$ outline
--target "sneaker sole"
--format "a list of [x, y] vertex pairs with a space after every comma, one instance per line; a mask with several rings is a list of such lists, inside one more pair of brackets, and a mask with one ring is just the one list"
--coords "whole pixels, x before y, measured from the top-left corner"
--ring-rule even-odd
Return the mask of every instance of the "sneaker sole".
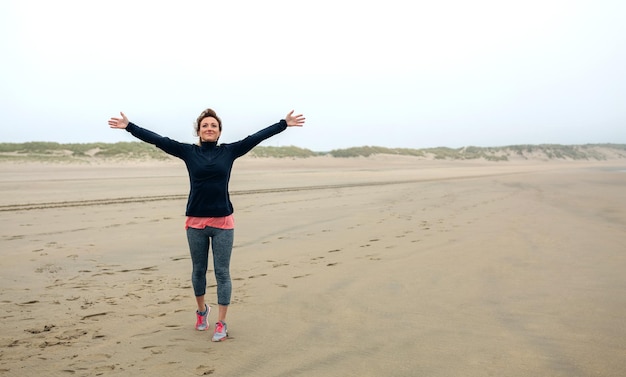
[[225, 341], [228, 337], [228, 335], [226, 335], [226, 336], [219, 339], [217, 339], [213, 338], [212, 341], [213, 342], [218, 342]]

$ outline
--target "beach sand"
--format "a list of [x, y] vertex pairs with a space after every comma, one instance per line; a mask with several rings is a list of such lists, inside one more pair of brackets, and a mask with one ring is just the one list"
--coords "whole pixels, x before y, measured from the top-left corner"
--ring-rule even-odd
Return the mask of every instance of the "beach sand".
[[[521, 161], [503, 162], [465, 161], [430, 161], [407, 157], [380, 156], [367, 158], [257, 159], [246, 157], [236, 163], [231, 184], [236, 226], [232, 265], [233, 299], [228, 316], [229, 340], [212, 344], [211, 333], [195, 331], [195, 303], [190, 281], [190, 263], [183, 223], [188, 183], [183, 164], [178, 162], [83, 165], [0, 164], [0, 324], [0, 376], [611, 376], [626, 376], [626, 162]], [[215, 306], [215, 279], [209, 272], [207, 301]]]

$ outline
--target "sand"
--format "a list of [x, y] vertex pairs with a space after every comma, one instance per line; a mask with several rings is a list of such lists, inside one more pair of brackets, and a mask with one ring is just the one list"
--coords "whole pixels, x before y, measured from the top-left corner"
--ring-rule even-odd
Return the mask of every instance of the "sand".
[[[235, 247], [231, 269], [234, 292], [228, 318], [229, 340], [212, 344], [211, 333], [194, 331], [195, 305], [190, 280], [190, 262], [183, 225], [188, 184], [185, 170], [179, 162], [82, 165], [0, 164], [0, 253], [0, 376], [576, 376], [625, 376], [626, 366], [626, 160], [597, 162], [549, 161], [480, 162], [429, 161], [412, 158], [381, 156], [355, 159], [312, 158], [303, 160], [243, 159], [237, 162], [231, 184], [236, 223]], [[207, 300], [215, 306], [215, 282], [210, 272]]]

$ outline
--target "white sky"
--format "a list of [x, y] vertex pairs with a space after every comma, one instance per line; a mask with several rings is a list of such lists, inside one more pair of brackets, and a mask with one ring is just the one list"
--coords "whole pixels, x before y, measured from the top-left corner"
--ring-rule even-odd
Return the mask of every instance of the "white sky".
[[328, 0], [304, 1], [158, 1], [0, 0], [0, 142], [48, 141], [69, 142], [110, 142], [135, 140], [127, 132], [108, 129], [107, 119], [123, 110], [135, 123], [180, 141], [195, 142], [192, 126], [196, 116], [208, 106], [216, 110], [225, 123], [221, 142], [232, 142], [281, 119], [291, 108], [306, 115], [307, 123], [303, 129], [290, 129], [263, 144], [276, 146], [293, 145], [318, 151], [367, 145], [414, 148], [540, 144], [626, 143], [626, 0], [498, 0], [358, 1]]

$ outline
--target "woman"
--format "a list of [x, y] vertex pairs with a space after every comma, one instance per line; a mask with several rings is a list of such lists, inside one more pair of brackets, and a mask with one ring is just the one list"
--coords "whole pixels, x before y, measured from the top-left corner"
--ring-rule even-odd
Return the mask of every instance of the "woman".
[[190, 191], [186, 208], [187, 221], [185, 225], [192, 263], [192, 282], [198, 308], [196, 312], [197, 318], [195, 328], [201, 331], [209, 329], [207, 319], [211, 308], [205, 303], [206, 277], [209, 249], [212, 242], [213, 260], [217, 289], [219, 312], [212, 341], [221, 341], [227, 338], [227, 327], [225, 321], [232, 290], [229, 268], [234, 234], [233, 206], [229, 198], [228, 185], [234, 160], [248, 152], [262, 141], [283, 131], [288, 127], [303, 126], [306, 118], [302, 115], [293, 115], [294, 111], [289, 112], [283, 120], [237, 142], [226, 144], [217, 144], [222, 131], [222, 122], [213, 109], [205, 109], [196, 120], [195, 130], [199, 140], [198, 145], [178, 142], [135, 125], [121, 112], [121, 118], [112, 117], [108, 122], [111, 128], [124, 129], [142, 141], [153, 144], [167, 153], [183, 160], [187, 166], [190, 182]]

